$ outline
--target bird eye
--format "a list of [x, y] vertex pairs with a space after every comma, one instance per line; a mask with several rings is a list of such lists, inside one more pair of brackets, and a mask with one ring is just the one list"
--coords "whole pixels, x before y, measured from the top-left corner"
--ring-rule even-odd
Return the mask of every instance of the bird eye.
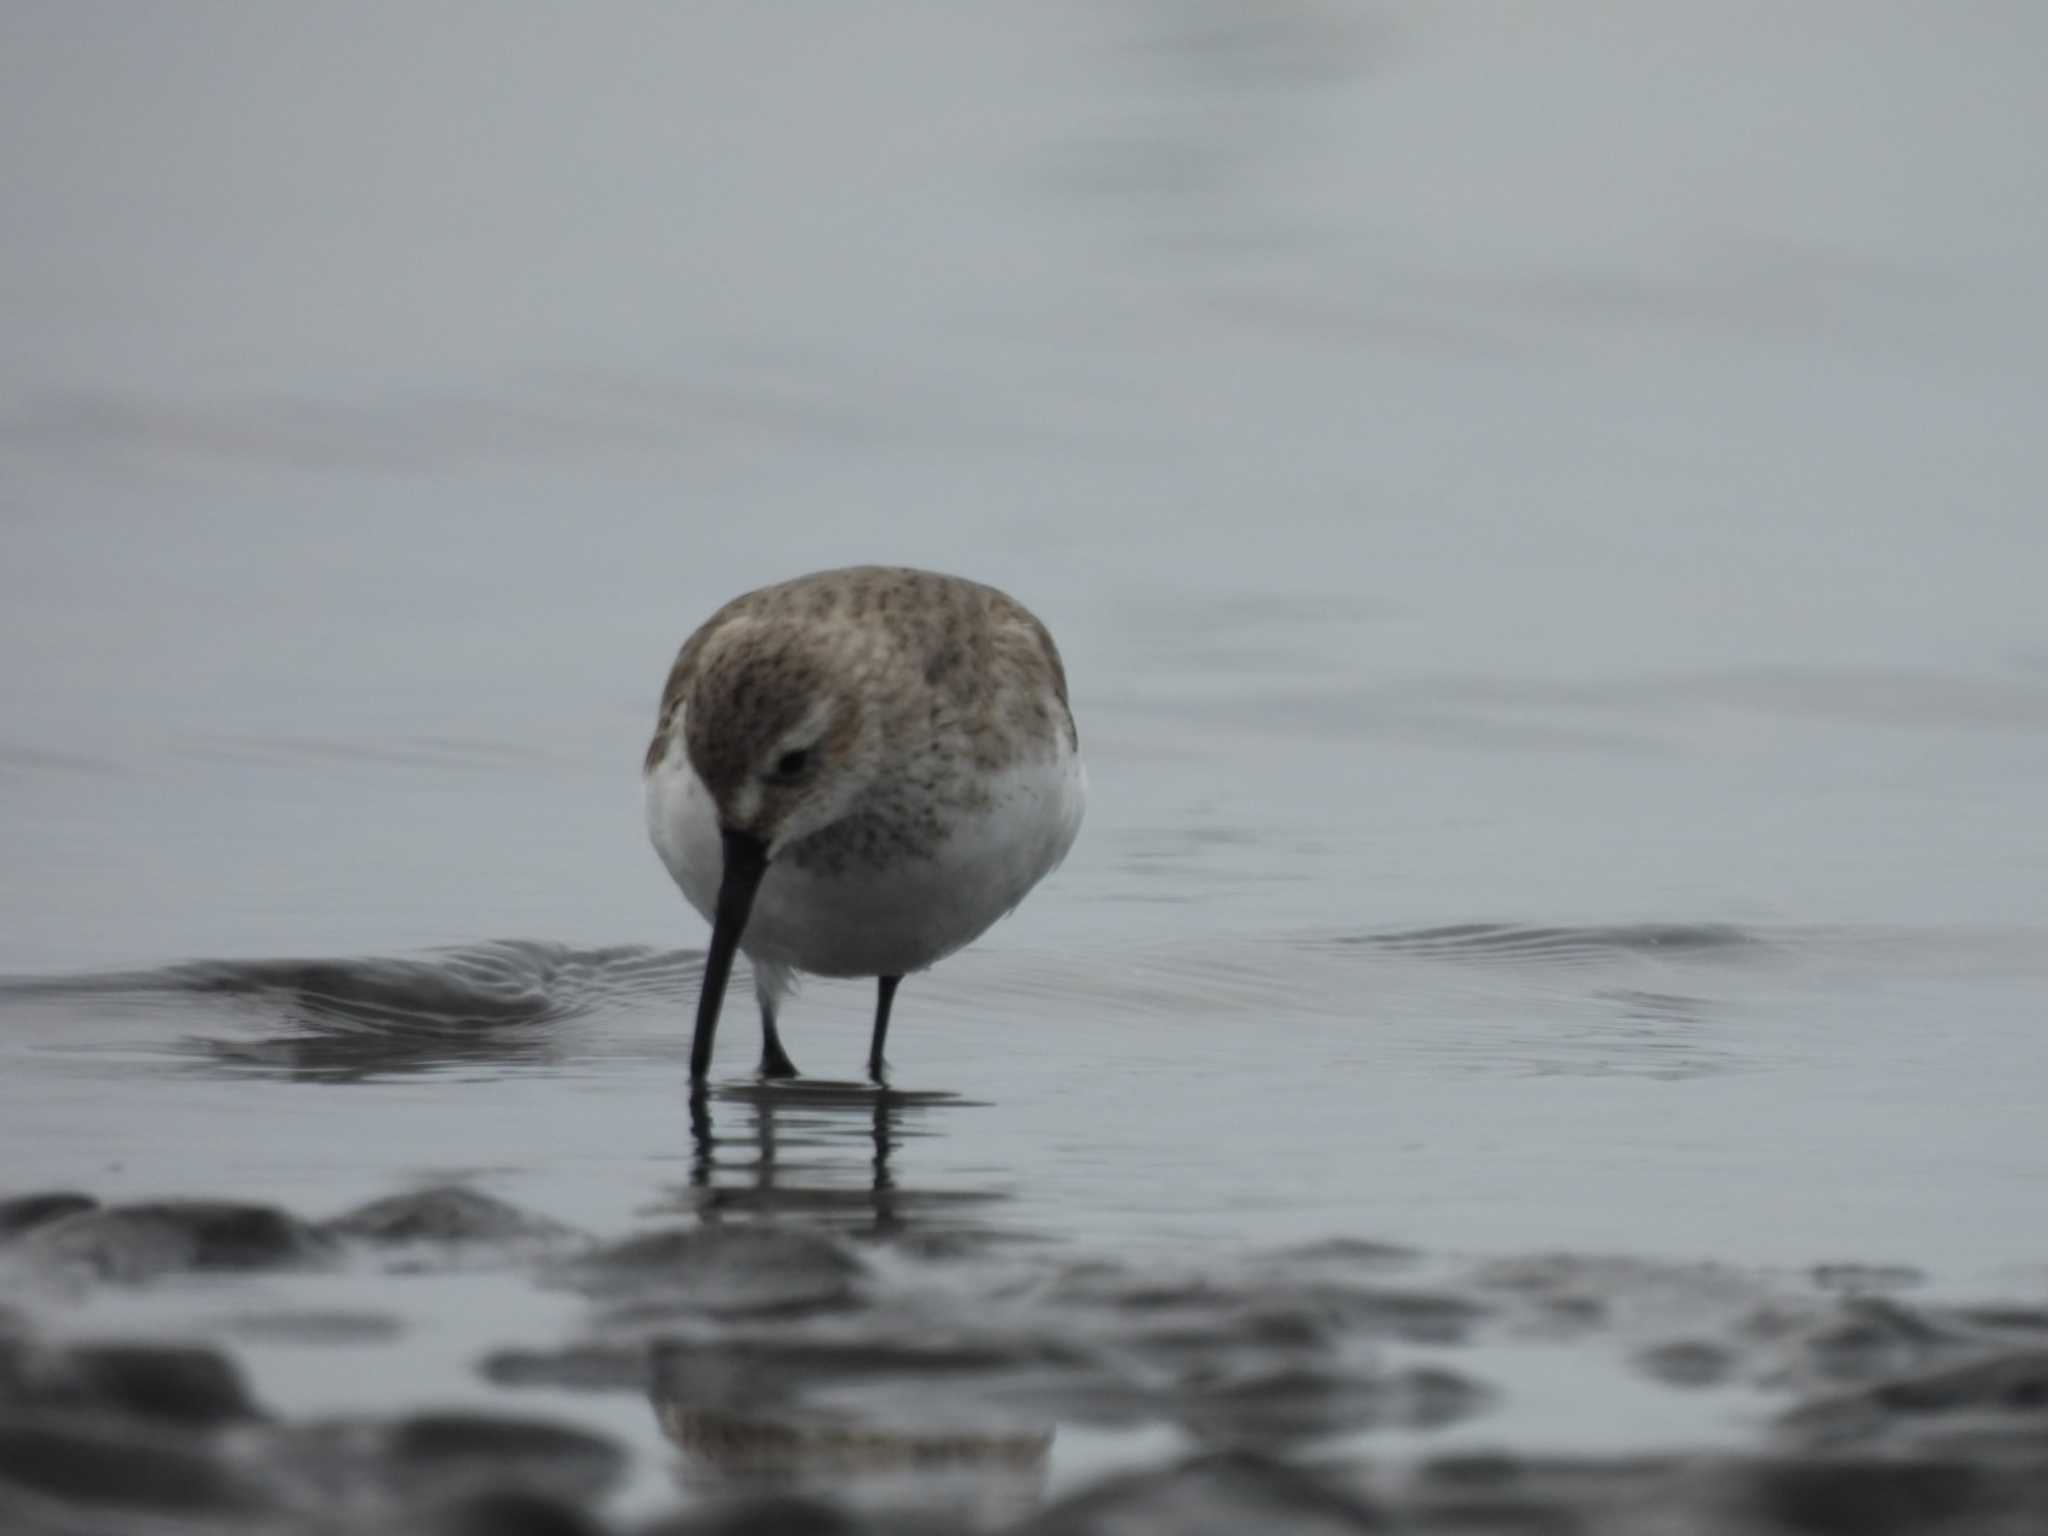
[[811, 754], [808, 749], [795, 749], [784, 753], [776, 761], [773, 771], [773, 777], [784, 780], [794, 779], [801, 776], [808, 768]]

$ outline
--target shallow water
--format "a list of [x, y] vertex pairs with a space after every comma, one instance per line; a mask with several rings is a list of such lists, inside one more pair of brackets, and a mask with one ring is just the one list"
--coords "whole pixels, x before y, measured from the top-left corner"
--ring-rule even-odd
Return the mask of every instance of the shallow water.
[[[1452, 1263], [1537, 1251], [1622, 1253], [1792, 1275], [1829, 1261], [1911, 1266], [1944, 1295], [2039, 1295], [2048, 1277], [2037, 1199], [2048, 1170], [2048, 634], [2041, 621], [2048, 200], [2039, 196], [2043, 23], [2027, 10], [1668, 8], [1236, 6], [876, 11], [738, 8], [475, 20], [25, 10], [1, 47], [0, 495], [0, 1162], [8, 1189], [239, 1196], [321, 1216], [391, 1190], [459, 1178], [602, 1237], [707, 1208], [968, 1248], [996, 1276], [1098, 1255], [1149, 1265], [1224, 1264], [1328, 1237], [1405, 1243]], [[900, 1095], [750, 1088], [747, 1010], [729, 1015], [708, 1123], [693, 1125], [682, 1087], [700, 930], [643, 843], [636, 766], [672, 649], [725, 596], [847, 560], [905, 560], [995, 581], [1039, 611], [1064, 647], [1094, 800], [1069, 865], [978, 947], [905, 986], [891, 1040]], [[575, 1305], [490, 1267], [419, 1279], [305, 1278], [319, 1305], [407, 1320], [401, 1341], [245, 1343], [259, 1385], [287, 1410], [502, 1398], [472, 1368], [483, 1349], [577, 1328]], [[1494, 1339], [1466, 1361], [1506, 1390], [1470, 1435], [1576, 1451], [1739, 1438], [1756, 1410]], [[784, 1037], [807, 1072], [850, 1079], [865, 1049], [866, 988], [814, 983], [790, 1007]], [[1060, 1425], [1048, 1487], [1173, 1449], [1152, 1427]], [[182, 1328], [243, 1297], [91, 1304]], [[646, 1402], [562, 1401], [652, 1452]]]

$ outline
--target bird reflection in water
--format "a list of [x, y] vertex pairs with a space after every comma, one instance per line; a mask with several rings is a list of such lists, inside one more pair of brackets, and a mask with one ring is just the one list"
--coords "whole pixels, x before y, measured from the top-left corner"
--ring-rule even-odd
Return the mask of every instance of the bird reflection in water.
[[[1040, 1502], [1054, 1430], [1041, 1413], [1006, 1403], [1000, 1386], [1025, 1364], [998, 1349], [949, 1341], [931, 1319], [882, 1303], [796, 1317], [780, 1314], [666, 1342], [655, 1353], [651, 1400], [664, 1432], [681, 1453], [679, 1480], [697, 1496], [743, 1491], [845, 1490], [853, 1483], [984, 1523], [1013, 1520]], [[676, 1198], [705, 1222], [791, 1220], [930, 1256], [956, 1256], [999, 1234], [981, 1216], [1007, 1196], [996, 1190], [913, 1188], [900, 1185], [896, 1157], [905, 1142], [936, 1133], [920, 1123], [937, 1110], [972, 1106], [955, 1095], [878, 1090], [867, 1084], [799, 1080], [728, 1086], [691, 1097], [693, 1152], [689, 1184]]]
[[[918, 1123], [935, 1110], [976, 1107], [973, 1102], [948, 1093], [897, 1091], [860, 1083], [801, 1079], [731, 1085], [690, 1097], [693, 1160], [686, 1206], [707, 1221], [732, 1213], [760, 1217], [794, 1216], [877, 1237], [972, 1237], [988, 1230], [970, 1217], [1007, 1198], [1002, 1191], [984, 1189], [899, 1188], [893, 1159], [904, 1141], [934, 1134]], [[719, 1120], [738, 1119], [738, 1130], [721, 1132]]]

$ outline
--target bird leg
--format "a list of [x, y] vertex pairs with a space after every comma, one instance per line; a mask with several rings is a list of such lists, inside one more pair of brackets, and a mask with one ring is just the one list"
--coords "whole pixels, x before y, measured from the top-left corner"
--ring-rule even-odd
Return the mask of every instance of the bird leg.
[[893, 999], [901, 979], [901, 975], [878, 977], [877, 1004], [868, 1063], [868, 1077], [878, 1086], [886, 1086], [886, 1066], [883, 1053]]
[[791, 1079], [801, 1075], [780, 1042], [777, 1023], [780, 1002], [788, 993], [792, 978], [786, 968], [756, 959], [753, 963], [755, 990], [762, 1026], [762, 1050], [757, 1075], [764, 1080]]
[[800, 1073], [786, 1052], [779, 1038], [773, 1005], [764, 996], [761, 1000], [762, 1050], [756, 1075], [765, 1079], [789, 1079], [798, 1077]]

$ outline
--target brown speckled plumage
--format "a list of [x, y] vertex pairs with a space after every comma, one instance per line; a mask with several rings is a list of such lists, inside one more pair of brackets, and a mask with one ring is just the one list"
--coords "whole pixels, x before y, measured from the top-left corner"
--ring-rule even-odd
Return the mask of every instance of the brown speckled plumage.
[[[862, 690], [879, 717], [890, 748], [903, 753], [899, 776], [928, 791], [951, 776], [943, 757], [964, 752], [980, 770], [997, 770], [1057, 729], [1078, 746], [1062, 662], [1050, 633], [1029, 611], [995, 587], [909, 568], [857, 567], [819, 573], [749, 592], [724, 605], [684, 643], [671, 669], [643, 767], [658, 763], [687, 704], [701, 726], [687, 730], [691, 761], [715, 796], [730, 794], [750, 771], [750, 747], [795, 725], [826, 676]], [[901, 819], [876, 806], [876, 813], [830, 829], [829, 847], [804, 850], [808, 858], [854, 848], [870, 853], [886, 835], [872, 824], [881, 819], [900, 831]], [[1057, 723], [1049, 719], [1043, 684], [1048, 677], [1060, 709]], [[853, 730], [852, 720], [840, 718], [834, 729]], [[744, 633], [747, 645], [727, 644]]]
[[[886, 636], [901, 652], [917, 657], [936, 709], [950, 706], [964, 722], [992, 722], [1000, 712], [997, 700], [980, 694], [986, 672], [1011, 670], [1030, 681], [1048, 668], [1062, 709], [1068, 705], [1066, 674], [1052, 637], [1031, 612], [995, 587], [910, 568], [853, 567], [806, 576], [746, 593], [725, 604], [685, 641], [671, 669], [662, 696], [659, 721], [647, 753], [648, 767], [660, 756], [677, 710], [696, 681], [701, 657], [714, 639], [736, 620], [753, 620], [829, 631], [837, 621]], [[1064, 728], [1075, 729], [1069, 712]]]

